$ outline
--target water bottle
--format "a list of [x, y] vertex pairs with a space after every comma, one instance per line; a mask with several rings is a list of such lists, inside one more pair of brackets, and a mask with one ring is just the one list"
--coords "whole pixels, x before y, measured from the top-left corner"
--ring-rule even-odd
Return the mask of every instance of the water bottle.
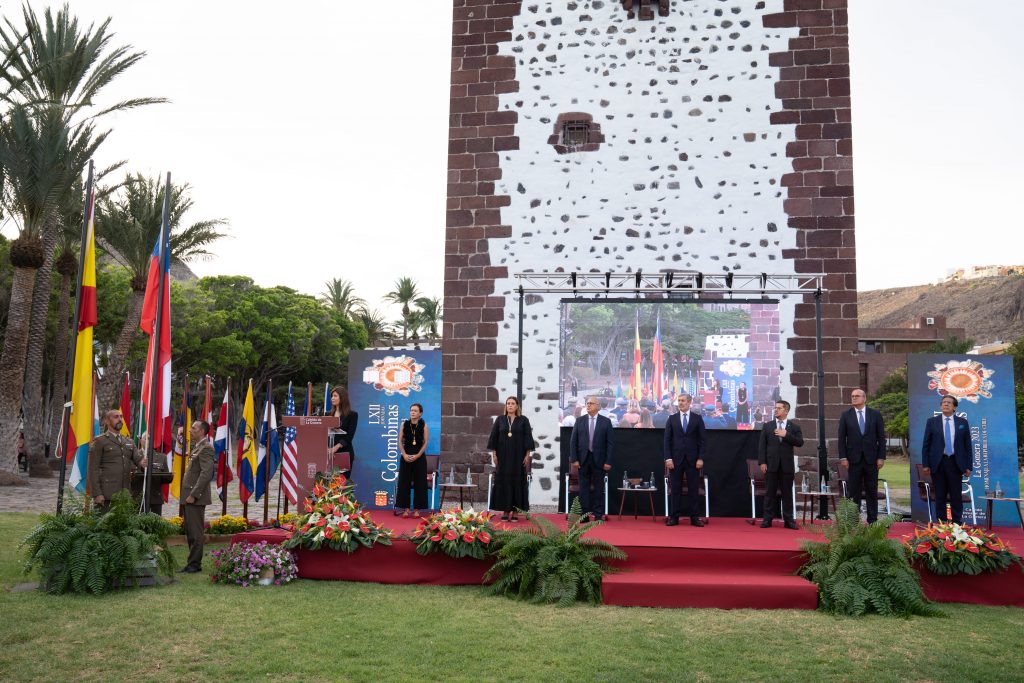
[[622, 488], [628, 488], [629, 484], [628, 479], [628, 471], [624, 471], [623, 473]]
[[995, 497], [998, 498], [1002, 498], [1003, 496], [1003, 492], [1001, 488], [1001, 484], [998, 480], [996, 483], [995, 493]]
[[805, 475], [802, 479], [801, 488], [801, 492], [804, 493], [808, 493], [809, 489], [808, 481], [807, 480], [807, 476]]
[[450, 470], [450, 472], [448, 476], [448, 483], [450, 484], [454, 484], [455, 482], [454, 467], [453, 465]]
[[656, 484], [653, 470], [650, 474], [649, 485], [650, 488], [656, 488]]

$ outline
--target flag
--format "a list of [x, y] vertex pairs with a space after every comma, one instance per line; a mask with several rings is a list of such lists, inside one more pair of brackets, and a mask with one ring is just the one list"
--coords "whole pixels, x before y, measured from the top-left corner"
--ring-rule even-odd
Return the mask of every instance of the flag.
[[259, 446], [257, 458], [257, 471], [255, 485], [255, 497], [257, 501], [261, 499], [270, 480], [275, 476], [281, 460], [275, 408], [268, 391], [268, 399], [269, 409], [266, 405], [263, 412], [264, 418], [260, 432]]
[[634, 356], [634, 373], [635, 383], [633, 386], [633, 391], [632, 398], [638, 400], [641, 398], [641, 391], [640, 387], [641, 375], [641, 351], [639, 333], [639, 309], [637, 309], [636, 316]]
[[329, 383], [325, 382], [324, 406], [323, 415], [327, 415], [331, 413], [332, 409], [330, 401], [330, 387]]
[[665, 392], [664, 379], [664, 363], [663, 352], [660, 334], [660, 309], [657, 314], [656, 323], [656, 330], [654, 339], [652, 352], [653, 374], [653, 397], [656, 402], [660, 403]]
[[122, 393], [120, 403], [120, 408], [123, 419], [121, 431], [122, 436], [131, 437], [131, 432], [130, 425], [132, 417], [131, 410], [130, 381], [130, 373], [125, 371]]
[[[297, 463], [296, 428], [292, 426], [287, 426], [284, 431], [284, 440], [282, 452], [282, 466], [281, 470], [282, 484], [288, 500], [296, 506], [299, 502], [297, 484]], [[295, 416], [295, 404], [292, 392], [292, 386], [290, 382], [284, 414], [286, 416]]]
[[180, 487], [186, 468], [188, 459], [191, 449], [191, 438], [190, 429], [192, 422], [191, 408], [188, 404], [187, 393], [183, 397], [182, 406], [178, 420], [178, 427], [173, 450], [173, 465], [171, 469], [173, 476], [169, 493], [180, 501]]
[[255, 428], [255, 415], [252, 388], [252, 381], [250, 380], [244, 404], [242, 418], [239, 425], [238, 436], [238, 458], [237, 469], [239, 480], [239, 492], [240, 500], [245, 504], [255, 489], [254, 481], [257, 469], [257, 462]]
[[89, 445], [94, 432], [93, 413], [94, 378], [93, 371], [93, 329], [97, 322], [94, 222], [95, 196], [89, 196], [85, 249], [82, 260], [82, 277], [78, 316], [79, 320], [75, 346], [75, 363], [71, 394], [72, 405], [65, 454], [66, 460], [71, 469], [68, 483], [81, 493], [86, 493], [86, 481]]
[[622, 398], [622, 379], [621, 368], [618, 375], [618, 382], [616, 392], [616, 398]]
[[230, 466], [228, 411], [230, 399], [228, 387], [220, 409], [219, 417], [217, 422], [214, 443], [217, 465], [215, 473], [216, 486], [218, 490], [218, 495], [222, 501], [226, 499], [227, 485], [234, 478]]
[[211, 426], [214, 425], [212, 409], [212, 382], [210, 376], [206, 374], [205, 379], [205, 388], [203, 408], [201, 415], [201, 419]]
[[680, 387], [678, 375], [678, 371], [676, 369], [673, 374], [673, 392], [675, 396], [678, 396], [680, 392]]
[[[169, 230], [162, 247], [159, 237], [152, 253], [139, 328], [149, 336], [146, 365], [141, 390], [141, 403], [149, 437], [155, 454], [161, 454], [166, 458], [169, 471], [173, 471], [173, 449], [174, 439], [171, 408], [171, 363], [169, 243]], [[160, 308], [160, 330], [155, 330], [158, 304]], [[165, 487], [164, 492], [165, 501], [168, 492]], [[164, 254], [161, 264], [161, 250]], [[155, 407], [155, 419], [152, 423], [154, 412]]]

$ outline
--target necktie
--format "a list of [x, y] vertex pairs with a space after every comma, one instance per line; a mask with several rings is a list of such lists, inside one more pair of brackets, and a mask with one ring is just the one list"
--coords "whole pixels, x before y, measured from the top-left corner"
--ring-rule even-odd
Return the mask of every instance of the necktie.
[[[785, 421], [777, 423], [779, 429], [785, 430]], [[782, 441], [783, 437], [779, 437], [780, 442]]]
[[593, 441], [595, 428], [595, 424], [596, 420], [594, 417], [589, 417], [589, 450], [593, 452]]
[[944, 453], [949, 456], [953, 455], [953, 437], [952, 422], [950, 417], [946, 417], [945, 420], [946, 424], [944, 433], [945, 437], [945, 448]]
[[865, 423], [864, 414], [862, 410], [857, 410], [858, 414], [859, 426], [861, 435], [864, 435], [865, 431]]
[[685, 434], [688, 424], [688, 412], [687, 412], [683, 414], [682, 423], [682, 428]]

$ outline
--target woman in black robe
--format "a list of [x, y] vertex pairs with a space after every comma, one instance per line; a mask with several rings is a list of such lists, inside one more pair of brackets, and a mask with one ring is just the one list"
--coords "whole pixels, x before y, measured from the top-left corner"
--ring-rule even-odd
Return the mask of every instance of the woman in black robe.
[[510, 397], [506, 400], [504, 413], [496, 418], [488, 442], [487, 449], [491, 451], [492, 465], [496, 468], [491, 503], [492, 509], [502, 511], [502, 520], [517, 521], [517, 511], [525, 511], [529, 509], [527, 476], [532, 465], [532, 451], [536, 448], [528, 418], [522, 416], [520, 404], [516, 397]]
[[332, 390], [330, 398], [331, 402], [331, 409], [327, 416], [335, 416], [340, 418], [340, 427], [341, 432], [333, 434], [329, 437], [329, 451], [332, 463], [339, 453], [350, 453], [349, 471], [345, 472], [346, 478], [351, 481], [354, 468], [355, 453], [353, 446], [353, 441], [358, 424], [358, 412], [351, 409], [351, 405], [347, 389], [342, 386], [337, 386]]

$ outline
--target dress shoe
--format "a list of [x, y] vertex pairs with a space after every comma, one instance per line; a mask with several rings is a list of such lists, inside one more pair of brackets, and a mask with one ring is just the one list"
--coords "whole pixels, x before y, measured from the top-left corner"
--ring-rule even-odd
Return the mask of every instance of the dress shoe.
[[668, 526], [675, 526], [679, 523], [677, 518], [670, 517], [666, 519], [665, 525]]
[[691, 526], [696, 527], [704, 527], [705, 523], [698, 517], [691, 517], [690, 522]]
[[179, 569], [179, 573], [199, 573], [202, 569], [192, 566], [187, 566], [180, 570]]
[[508, 521], [509, 519], [509, 517], [507, 513], [503, 513], [501, 516], [501, 521]]
[[772, 525], [772, 521], [769, 519], [765, 519], [759, 524], [760, 528], [770, 528]]
[[799, 526], [793, 520], [789, 520], [784, 523], [784, 528], [794, 530], [799, 530]]

